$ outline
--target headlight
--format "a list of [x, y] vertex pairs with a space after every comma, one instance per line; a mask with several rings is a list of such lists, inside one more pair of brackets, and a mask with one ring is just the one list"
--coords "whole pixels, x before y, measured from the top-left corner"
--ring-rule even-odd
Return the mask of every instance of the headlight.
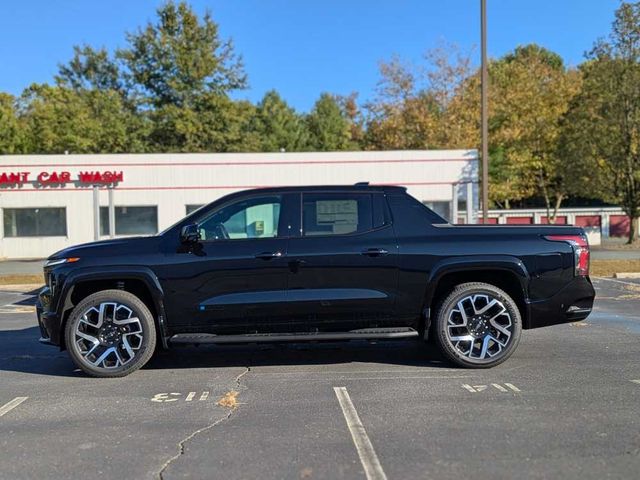
[[45, 268], [48, 267], [54, 266], [66, 263], [72, 263], [76, 262], [80, 260], [80, 258], [76, 257], [72, 257], [70, 258], [54, 259], [45, 261], [44, 266]]

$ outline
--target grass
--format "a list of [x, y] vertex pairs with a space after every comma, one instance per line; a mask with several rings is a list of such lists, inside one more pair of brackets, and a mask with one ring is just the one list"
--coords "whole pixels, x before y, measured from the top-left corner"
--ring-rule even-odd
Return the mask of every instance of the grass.
[[43, 274], [8, 274], [6, 275], [0, 275], [0, 285], [43, 285], [44, 283]]
[[605, 260], [603, 259], [591, 259], [590, 275], [594, 276], [611, 277], [616, 272], [620, 273], [625, 272], [625, 273], [632, 272], [640, 272], [640, 259]]

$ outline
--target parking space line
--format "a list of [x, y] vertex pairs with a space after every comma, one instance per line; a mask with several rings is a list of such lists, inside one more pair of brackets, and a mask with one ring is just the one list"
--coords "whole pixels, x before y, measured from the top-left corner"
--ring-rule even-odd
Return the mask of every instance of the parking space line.
[[1, 407], [0, 408], [0, 417], [1, 417], [18, 406], [26, 400], [29, 398], [27, 397], [17, 397], [12, 400]]
[[635, 379], [631, 380], [631, 382], [635, 383], [640, 384], [640, 379]]
[[521, 390], [517, 387], [514, 385], [510, 383], [506, 383], [505, 381], [505, 385], [511, 389], [516, 392], [521, 392]]
[[334, 387], [334, 391], [338, 400], [354, 443], [368, 480], [386, 480], [387, 478], [364, 427], [345, 387]]
[[508, 390], [500, 385], [500, 384], [495, 383], [491, 384], [497, 389], [500, 391], [504, 392], [508, 392]]
[[598, 280], [602, 280], [621, 284], [635, 286], [640, 286], [640, 284], [638, 283], [631, 282], [618, 280], [619, 279], [615, 279], [604, 277], [592, 277]]

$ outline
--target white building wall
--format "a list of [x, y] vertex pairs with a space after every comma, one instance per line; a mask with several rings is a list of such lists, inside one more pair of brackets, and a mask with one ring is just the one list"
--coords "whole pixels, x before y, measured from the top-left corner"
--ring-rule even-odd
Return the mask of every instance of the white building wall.
[[[423, 201], [452, 202], [453, 184], [477, 183], [478, 162], [476, 150], [453, 150], [449, 151], [417, 151], [297, 153], [196, 154], [47, 155], [0, 156], [0, 173], [29, 171], [29, 181], [18, 187], [0, 185], [0, 208], [66, 207], [67, 237], [5, 237], [2, 227], [4, 222], [0, 222], [0, 258], [41, 258], [68, 246], [94, 240], [92, 188], [71, 183], [61, 186], [42, 186], [34, 180], [40, 172], [69, 172], [74, 180], [80, 171], [122, 171], [124, 179], [115, 186], [114, 199], [115, 206], [157, 206], [159, 232], [184, 216], [186, 204], [205, 204], [234, 191], [261, 187], [294, 185], [351, 184], [366, 180], [374, 184], [406, 185], [410, 194]], [[100, 206], [108, 206], [108, 192], [106, 186], [100, 189]], [[474, 184], [473, 211], [477, 210], [477, 188]], [[458, 189], [460, 198], [466, 198], [467, 187]]]

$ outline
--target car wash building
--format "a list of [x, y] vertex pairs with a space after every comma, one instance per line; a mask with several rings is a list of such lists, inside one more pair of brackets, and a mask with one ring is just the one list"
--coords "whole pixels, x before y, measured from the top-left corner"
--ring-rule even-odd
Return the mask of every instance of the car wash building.
[[0, 227], [0, 259], [43, 258], [67, 246], [107, 238], [158, 233], [199, 207], [232, 192], [262, 187], [300, 185], [339, 185], [367, 181], [373, 184], [404, 185], [412, 195], [445, 217], [459, 222], [474, 223], [478, 205], [478, 159], [476, 150], [447, 150], [443, 151], [406, 151], [204, 154], [31, 155], [6, 155], [0, 157], [0, 205], [2, 220]]

